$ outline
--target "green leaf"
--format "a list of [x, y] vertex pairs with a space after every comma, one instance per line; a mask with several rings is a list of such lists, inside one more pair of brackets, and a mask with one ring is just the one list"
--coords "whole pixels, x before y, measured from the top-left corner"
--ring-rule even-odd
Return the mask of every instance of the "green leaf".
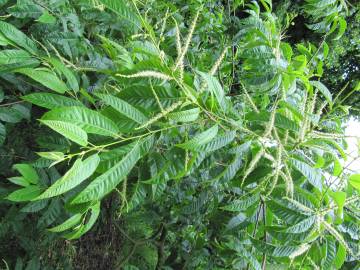
[[62, 152], [37, 152], [37, 154], [41, 157], [45, 158], [46, 159], [58, 161], [58, 160], [62, 160], [64, 157], [64, 153]]
[[17, 190], [8, 195], [6, 198], [7, 199], [11, 201], [18, 202], [28, 201], [31, 200], [37, 196], [41, 193], [40, 187], [34, 185], [30, 185], [30, 186], [25, 187]]
[[259, 194], [255, 194], [255, 195], [249, 197], [245, 199], [239, 200], [235, 200], [225, 206], [221, 207], [221, 209], [228, 211], [235, 212], [239, 212], [245, 210], [256, 203], [259, 202], [260, 198]]
[[41, 122], [70, 140], [82, 146], [86, 146], [88, 143], [87, 138], [88, 140], [87, 134], [83, 129], [79, 127], [75, 124], [70, 123], [61, 121], [45, 120], [40, 120]]
[[198, 71], [205, 83], [209, 92], [213, 94], [216, 98], [219, 105], [222, 110], [224, 111], [226, 110], [225, 95], [224, 91], [221, 85], [217, 79], [209, 74], [201, 72]]
[[36, 44], [23, 33], [17, 29], [17, 28], [10, 24], [3, 21], [0, 21], [0, 36], [2, 36], [7, 40], [8, 40], [10, 44], [14, 44], [24, 49], [33, 54], [37, 54], [38, 50]]
[[236, 133], [235, 131], [230, 131], [223, 134], [219, 135], [214, 138], [213, 140], [203, 145], [198, 148], [199, 151], [210, 152], [212, 152], [220, 149], [224, 147], [229, 144], [235, 139]]
[[309, 83], [320, 91], [331, 106], [333, 104], [332, 97], [331, 93], [326, 86], [319, 81], [309, 81]]
[[106, 172], [98, 177], [94, 180], [81, 192], [73, 199], [71, 203], [74, 204], [84, 203], [85, 202], [99, 200], [110, 192], [125, 178], [135, 165], [140, 157], [140, 143], [137, 143], [123, 158], [123, 159], [116, 164], [110, 169]]
[[346, 258], [346, 249], [343, 245], [339, 243], [338, 249], [336, 255], [334, 262], [336, 269], [340, 269], [344, 263]]
[[218, 127], [219, 126], [215, 125], [214, 126], [203, 132], [199, 134], [198, 134], [191, 139], [185, 142], [186, 143], [178, 144], [177, 146], [184, 149], [195, 150], [199, 148], [203, 145], [208, 143], [208, 142], [212, 141], [217, 134], [218, 130]]
[[169, 119], [170, 119], [176, 122], [192, 122], [198, 119], [200, 111], [200, 109], [198, 108], [195, 108], [191, 109], [177, 112], [169, 113], [168, 115]]
[[42, 120], [49, 120], [62, 121], [70, 123], [76, 125], [88, 133], [91, 133], [100, 135], [117, 137], [118, 129], [115, 123], [108, 118], [104, 116], [100, 113], [96, 111], [84, 107], [74, 106], [69, 107], [56, 108], [48, 112], [43, 115]]
[[79, 85], [76, 77], [73, 72], [62, 63], [62, 62], [55, 58], [49, 58], [48, 60], [55, 69], [55, 71], [60, 75], [58, 76], [64, 75], [71, 90], [75, 91], [73, 92], [78, 92], [79, 90]]
[[12, 177], [7, 179], [9, 180], [9, 181], [17, 185], [23, 186], [25, 187], [30, 185], [31, 183], [28, 181], [23, 177]]
[[0, 122], [0, 146], [5, 142], [6, 134], [6, 129], [4, 125]]
[[360, 192], [360, 174], [354, 174], [349, 177], [349, 182], [351, 186], [352, 186]]
[[311, 216], [296, 224], [285, 229], [284, 232], [289, 233], [301, 233], [305, 232], [311, 228], [315, 222], [316, 220], [316, 216]]
[[327, 237], [326, 240], [326, 256], [323, 261], [322, 263], [323, 267], [323, 269], [331, 269], [331, 265], [332, 266], [336, 256], [336, 243], [335, 239], [331, 237]]
[[70, 240], [73, 239], [77, 239], [90, 230], [95, 223], [100, 213], [100, 201], [90, 208], [91, 214], [90, 212], [90, 217], [88, 221], [85, 225], [80, 226], [77, 230], [71, 233], [65, 235], [64, 237]]
[[100, 94], [96, 94], [100, 99], [120, 113], [139, 124], [141, 124], [145, 123], [148, 119], [144, 114], [134, 107], [128, 103], [119, 98], [115, 97], [111, 95]]
[[35, 169], [29, 164], [16, 164], [12, 167], [15, 169], [22, 175], [24, 179], [30, 183], [37, 184], [39, 180], [39, 177]]
[[68, 91], [68, 89], [65, 83], [60, 80], [51, 70], [45, 68], [37, 69], [24, 68], [22, 69], [17, 69], [16, 72], [23, 74], [38, 82], [46, 87], [59, 93], [64, 93]]
[[128, 6], [126, 1], [122, 0], [100, 0], [100, 2], [113, 11], [121, 18], [126, 20], [133, 25], [131, 25], [134, 30], [142, 28], [141, 27], [141, 25], [139, 16]]
[[73, 227], [79, 223], [80, 223], [81, 220], [83, 215], [79, 213], [74, 215], [62, 223], [52, 228], [48, 229], [49, 231], [54, 232], [61, 232], [69, 229]]
[[80, 101], [60, 95], [51, 93], [34, 93], [27, 95], [21, 98], [35, 105], [49, 109], [53, 109], [58, 107], [75, 106], [82, 106], [82, 104]]
[[18, 1], [17, 5], [8, 8], [9, 13], [13, 16], [19, 18], [33, 18], [35, 19], [39, 17], [42, 13], [44, 9], [40, 6], [30, 2], [29, 3]]
[[306, 177], [309, 182], [315, 187], [319, 189], [321, 192], [322, 188], [322, 178], [321, 171], [320, 169], [316, 169], [312, 167], [306, 163], [302, 161], [295, 159], [291, 159], [291, 165]]
[[80, 184], [94, 173], [100, 161], [100, 159], [97, 154], [96, 154], [89, 157], [85, 160], [77, 159], [73, 165], [67, 173], [62, 177], [58, 180], [43, 193], [34, 200], [37, 200], [54, 197], [62, 194], [74, 188]]
[[347, 27], [347, 23], [345, 19], [341, 17], [340, 16], [338, 21], [339, 23], [339, 30], [337, 34], [334, 38], [333, 40], [338, 40], [342, 37], [345, 32]]
[[55, 17], [47, 12], [46, 10], [37, 20], [38, 22], [46, 24], [52, 24], [56, 23], [56, 17]]

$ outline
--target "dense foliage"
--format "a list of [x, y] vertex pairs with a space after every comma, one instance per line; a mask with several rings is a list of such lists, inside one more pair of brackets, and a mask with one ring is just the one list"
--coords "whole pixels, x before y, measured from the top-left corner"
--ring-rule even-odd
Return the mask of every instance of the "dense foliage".
[[[99, 0], [0, 0], [0, 205], [0, 256], [6, 269], [346, 269], [358, 269], [360, 254], [360, 174], [348, 170], [343, 164], [358, 159], [347, 154], [344, 125], [349, 116], [348, 100], [360, 90], [359, 82], [353, 81], [344, 88], [339, 78], [347, 72], [336, 49], [358, 41], [358, 5], [342, 0], [273, 1], [269, 0], [250, 1], [152, 0], [147, 1]], [[313, 36], [299, 35], [299, 24], [302, 31]], [[335, 78], [335, 66], [342, 73]], [[322, 81], [332, 84], [330, 91]]]

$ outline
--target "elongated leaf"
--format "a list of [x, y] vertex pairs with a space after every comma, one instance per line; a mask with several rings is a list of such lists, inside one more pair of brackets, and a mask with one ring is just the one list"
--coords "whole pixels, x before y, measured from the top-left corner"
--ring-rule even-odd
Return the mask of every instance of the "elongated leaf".
[[81, 192], [72, 200], [72, 204], [76, 204], [90, 201], [99, 200], [110, 192], [123, 180], [135, 165], [140, 157], [140, 144], [136, 144], [123, 158], [123, 159], [106, 172], [98, 177], [94, 180]]
[[100, 159], [96, 153], [83, 161], [79, 159], [75, 161], [74, 165], [72, 167], [63, 177], [58, 180], [43, 193], [35, 199], [37, 200], [54, 197], [62, 194], [72, 189], [80, 184], [94, 173], [100, 161]]
[[90, 230], [95, 223], [100, 213], [100, 202], [98, 202], [90, 208], [91, 214], [90, 212], [90, 217], [88, 221], [85, 225], [80, 226], [77, 230], [71, 233], [65, 235], [64, 237], [70, 240], [73, 239], [77, 239]]
[[323, 269], [330, 269], [336, 256], [336, 243], [335, 239], [331, 237], [327, 237], [326, 240], [326, 256], [323, 261], [322, 263], [323, 265]]
[[330, 92], [326, 86], [319, 81], [309, 81], [311, 85], [315, 87], [321, 92], [331, 106], [333, 104], [332, 100], [332, 96]]
[[239, 212], [243, 210], [245, 210], [252, 205], [258, 202], [259, 202], [260, 198], [259, 194], [256, 194], [252, 196], [245, 199], [240, 200], [236, 200], [224, 206], [220, 208], [227, 211], [235, 212]]
[[134, 28], [135, 29], [139, 29], [141, 26], [140, 20], [137, 14], [126, 4], [127, 2], [123, 0], [100, 0], [100, 2], [113, 11], [122, 19], [124, 19], [131, 23]]
[[179, 144], [177, 146], [182, 148], [184, 149], [195, 150], [199, 148], [201, 146], [211, 141], [217, 134], [218, 130], [218, 126], [216, 125], [214, 125], [214, 126], [203, 132], [197, 135], [185, 143]]
[[4, 36], [6, 40], [9, 40], [11, 44], [14, 44], [24, 49], [33, 54], [37, 54], [38, 50], [36, 44], [23, 33], [20, 31], [15, 27], [10, 24], [3, 21], [0, 21], [0, 35]]
[[205, 83], [209, 92], [211, 92], [216, 98], [219, 105], [222, 110], [226, 110], [225, 95], [224, 91], [218, 80], [214, 77], [209, 74], [201, 72], [198, 72], [201, 76]]
[[68, 107], [57, 108], [50, 111], [43, 115], [42, 120], [47, 120], [62, 121], [70, 123], [76, 125], [88, 133], [90, 133], [107, 136], [116, 136], [118, 132], [118, 128], [115, 123], [108, 118], [97, 112], [84, 107], [74, 106]]
[[62, 62], [55, 58], [50, 58], [49, 61], [53, 66], [58, 74], [61, 75], [61, 74], [64, 75], [71, 90], [75, 91], [73, 92], [78, 92], [79, 90], [79, 85], [77, 80], [73, 72], [62, 63]]
[[148, 120], [148, 119], [144, 114], [134, 107], [121, 99], [111, 95], [99, 94], [97, 94], [98, 97], [108, 105], [112, 107], [119, 112], [124, 115], [128, 118], [140, 124], [142, 124]]
[[16, 164], [12, 167], [15, 169], [22, 175], [24, 179], [30, 183], [36, 184], [38, 183], [39, 177], [35, 169], [29, 164]]
[[344, 263], [346, 258], [346, 248], [340, 243], [337, 250], [336, 256], [334, 262], [334, 266], [335, 264], [336, 269], [340, 269]]
[[58, 107], [75, 106], [80, 106], [83, 104], [82, 103], [74, 99], [66, 97], [61, 95], [50, 93], [34, 93], [27, 95], [21, 98], [36, 105], [42, 107], [49, 109], [53, 109]]
[[175, 112], [168, 114], [169, 119], [170, 119], [177, 122], [192, 122], [198, 119], [200, 111], [200, 109], [199, 108], [195, 108], [193, 109], [185, 110], [183, 111]]
[[302, 233], [310, 229], [313, 225], [316, 220], [316, 216], [312, 216], [308, 218], [307, 218], [300, 222], [294, 225], [287, 228], [284, 232], [291, 233]]
[[78, 224], [81, 220], [82, 218], [82, 214], [76, 214], [74, 215], [62, 223], [52, 228], [48, 229], [49, 231], [54, 232], [61, 232], [69, 229], [73, 227]]
[[236, 135], [236, 132], [234, 131], [229, 131], [224, 134], [216, 136], [213, 140], [205, 144], [200, 146], [198, 150], [201, 151], [210, 152], [218, 150], [231, 143], [234, 139]]
[[6, 198], [7, 199], [11, 201], [18, 202], [28, 201], [34, 198], [39, 195], [41, 191], [39, 186], [31, 185], [17, 190], [8, 195]]
[[30, 185], [30, 182], [28, 181], [23, 177], [12, 177], [8, 178], [9, 181], [17, 185], [23, 186], [25, 187]]
[[25, 68], [21, 69], [18, 69], [17, 72], [18, 72], [25, 75], [38, 82], [46, 87], [59, 93], [64, 93], [69, 90], [68, 89], [65, 83], [60, 80], [51, 70], [43, 68], [41, 69], [36, 69]]
[[354, 174], [349, 177], [349, 182], [351, 186], [352, 186], [360, 192], [360, 174]]
[[306, 163], [296, 159], [291, 159], [291, 165], [301, 173], [305, 176], [312, 185], [317, 188], [321, 191], [322, 189], [322, 178], [321, 171], [312, 167]]
[[61, 121], [44, 120], [40, 120], [42, 123], [48, 126], [55, 131], [59, 133], [70, 140], [82, 146], [86, 146], [88, 142], [87, 139], [87, 134], [83, 129], [79, 127], [75, 124], [70, 123]]

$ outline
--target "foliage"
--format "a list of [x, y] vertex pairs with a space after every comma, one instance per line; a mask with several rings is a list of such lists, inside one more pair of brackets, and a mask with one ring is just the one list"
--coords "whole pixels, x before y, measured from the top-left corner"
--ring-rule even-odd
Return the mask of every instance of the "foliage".
[[104, 250], [105, 258], [121, 237], [121, 249], [112, 251], [109, 268], [135, 269], [354, 269], [359, 266], [360, 177], [341, 165], [347, 158], [343, 124], [348, 115], [348, 107], [320, 81], [328, 75], [322, 70], [330, 49], [325, 39], [338, 40], [345, 32], [346, 1], [307, 0], [302, 7], [310, 29], [326, 35], [318, 47], [308, 42], [294, 44], [283, 39], [294, 18], [291, 14], [282, 22], [276, 16], [270, 0], [228, 2], [214, 1], [130, 1], [96, 0], [88, 1], [44, 0], [39, 1], [0, 1], [4, 11], [0, 25], [0, 75], [4, 104], [0, 104], [1, 163], [2, 167], [0, 236], [7, 243], [15, 239], [13, 252], [0, 254], [11, 269], [46, 269], [77, 268], [92, 269], [95, 265], [79, 266], [75, 258], [83, 239], [93, 234], [115, 236]]

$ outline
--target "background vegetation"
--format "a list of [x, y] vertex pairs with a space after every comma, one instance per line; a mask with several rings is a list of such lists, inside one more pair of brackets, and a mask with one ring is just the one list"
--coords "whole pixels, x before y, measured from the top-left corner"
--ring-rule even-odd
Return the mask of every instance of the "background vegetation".
[[360, 175], [342, 166], [356, 161], [346, 153], [344, 126], [350, 114], [356, 117], [359, 112], [359, 1], [331, 0], [278, 1], [264, 0], [253, 1], [151, 0], [146, 1], [100, 0], [0, 0], [0, 258], [4, 269], [285, 269], [359, 269], [360, 201]]

